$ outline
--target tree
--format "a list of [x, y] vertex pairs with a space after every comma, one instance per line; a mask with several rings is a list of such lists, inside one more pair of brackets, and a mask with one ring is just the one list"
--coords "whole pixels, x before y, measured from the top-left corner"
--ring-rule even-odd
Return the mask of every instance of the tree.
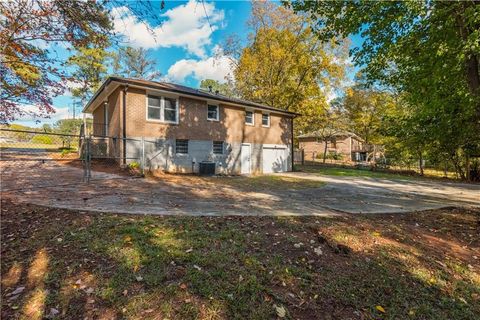
[[62, 63], [51, 57], [49, 45], [53, 43], [66, 43], [74, 47], [85, 45], [89, 43], [103, 43], [112, 28], [107, 9], [98, 2], [91, 1], [57, 0], [48, 1], [38, 0], [13, 0], [0, 2], [0, 10], [2, 15], [0, 37], [0, 72], [2, 76], [0, 80], [2, 88], [0, 95], [0, 122], [11, 122], [17, 117], [28, 113], [23, 109], [23, 104], [35, 104], [39, 110], [33, 114], [42, 117], [53, 113], [52, 98], [65, 90], [62, 82], [68, 78], [68, 74], [62, 68]]
[[323, 159], [323, 163], [325, 163], [327, 156], [328, 144], [335, 140], [338, 135], [344, 133], [347, 126], [345, 118], [339, 109], [335, 107], [335, 102], [331, 104], [329, 109], [325, 110], [317, 120], [315, 127], [319, 128], [314, 132], [314, 134], [318, 141], [324, 142]]
[[149, 80], [154, 80], [159, 78], [162, 74], [156, 68], [156, 61], [150, 58], [147, 50], [143, 48], [137, 48], [128, 47], [122, 48], [114, 55], [114, 61], [113, 65], [114, 69], [114, 74], [117, 75], [130, 78], [135, 78]]
[[83, 123], [83, 119], [63, 119], [57, 121], [54, 126], [55, 132], [62, 134], [61, 139], [64, 147], [70, 148], [72, 143], [76, 138], [72, 136], [80, 134], [80, 128]]
[[354, 86], [347, 89], [341, 103], [343, 114], [349, 122], [349, 129], [364, 139], [366, 144], [381, 144], [381, 125], [387, 109], [392, 105], [392, 97], [385, 92], [378, 91], [374, 89], [368, 89]]
[[[324, 89], [339, 81], [343, 76], [342, 47], [336, 46], [332, 43], [325, 45], [314, 35], [311, 28], [307, 25], [308, 19], [304, 16], [296, 15], [290, 10], [269, 2], [252, 2], [252, 17], [249, 22], [250, 34], [245, 48], [239, 48], [240, 42], [230, 38], [224, 52], [236, 60], [234, 73], [236, 89], [241, 97], [271, 106], [291, 111], [313, 114], [312, 110], [322, 110], [327, 108]], [[307, 124], [301, 122], [308, 117], [301, 117], [297, 130], [313, 129], [311, 122]], [[334, 58], [337, 53], [339, 58]]]
[[110, 56], [104, 47], [94, 47], [90, 46], [86, 47], [79, 47], [76, 54], [70, 57], [66, 64], [75, 68], [71, 75], [75, 79], [75, 83], [81, 85], [78, 87], [74, 87], [71, 89], [73, 97], [79, 98], [83, 101], [86, 101], [100, 86], [106, 74], [107, 70], [106, 60]]
[[220, 83], [219, 81], [211, 79], [202, 79], [200, 83], [200, 88], [207, 91], [217, 92], [223, 95], [231, 97], [234, 96], [234, 88], [233, 88], [227, 83]]
[[345, 37], [360, 33], [364, 39], [364, 43], [353, 48], [351, 54], [355, 63], [362, 67], [366, 77], [370, 82], [396, 91], [402, 98], [406, 116], [398, 121], [408, 128], [423, 128], [418, 132], [417, 143], [426, 137], [429, 147], [446, 154], [454, 164], [460, 176], [465, 176], [469, 155], [480, 143], [480, 135], [474, 133], [480, 131], [480, 70], [479, 66], [480, 48], [480, 6], [478, 2], [471, 1], [459, 2], [426, 1], [406, 2], [378, 2], [358, 1], [316, 2], [301, 1], [289, 3], [295, 11], [305, 13], [312, 17], [312, 26], [320, 39], [328, 43], [333, 37]]
[[[114, 33], [110, 12], [113, 7], [125, 7], [141, 21], [149, 21], [157, 24], [161, 23], [158, 11], [164, 9], [164, 1], [156, 2], [144, 1], [111, 0], [105, 1], [49, 0], [11, 0], [9, 1], [0, 1], [0, 75], [0, 82], [2, 90], [0, 90], [0, 122], [7, 123], [27, 113], [39, 117], [47, 117], [55, 111], [52, 106], [52, 98], [63, 93], [65, 89], [65, 81], [71, 79], [65, 66], [66, 59], [62, 58], [55, 54], [55, 45], [62, 45], [68, 50], [93, 47], [103, 47], [109, 40], [117, 39]], [[36, 105], [37, 111], [26, 112], [25, 104]]]

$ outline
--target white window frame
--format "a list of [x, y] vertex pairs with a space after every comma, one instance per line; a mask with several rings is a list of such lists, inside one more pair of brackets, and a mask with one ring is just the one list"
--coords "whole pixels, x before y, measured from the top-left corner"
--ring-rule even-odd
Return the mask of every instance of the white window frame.
[[[210, 121], [219, 121], [220, 113], [219, 105], [207, 103], [207, 120]], [[210, 106], [215, 107], [216, 107], [217, 111], [216, 114], [216, 118], [209, 118], [208, 113], [209, 112], [208, 109]]]
[[[179, 122], [179, 99], [174, 97], [169, 97], [147, 92], [146, 97], [146, 120], [150, 122], [166, 123], [171, 124], [178, 124]], [[155, 119], [149, 118], [148, 112], [149, 106], [148, 100], [149, 96], [157, 98], [161, 99], [160, 100], [160, 119]], [[176, 119], [175, 121], [165, 120], [165, 98], [175, 100], [176, 115]]]
[[[250, 126], [254, 126], [255, 124], [255, 111], [253, 110], [247, 110], [249, 109], [245, 110], [245, 124]], [[252, 122], [250, 123], [246, 121], [247, 115], [246, 117], [247, 113], [247, 112], [251, 112], [252, 114]]]
[[[270, 113], [266, 112], [262, 112], [262, 127], [268, 127], [266, 128], [270, 127], [271, 119]], [[265, 114], [268, 118], [266, 119], [268, 119], [268, 123], [267, 125], [263, 124], [263, 117]]]

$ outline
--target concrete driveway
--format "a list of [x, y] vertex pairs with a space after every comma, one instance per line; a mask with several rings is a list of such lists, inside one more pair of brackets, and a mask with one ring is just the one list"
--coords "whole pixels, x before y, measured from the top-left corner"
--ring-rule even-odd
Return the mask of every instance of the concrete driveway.
[[250, 190], [229, 185], [225, 179], [244, 179], [236, 177], [203, 178], [194, 176], [166, 175], [160, 178], [148, 179], [127, 177], [111, 173], [93, 172], [93, 180], [89, 184], [82, 182], [83, 170], [54, 161], [23, 163], [21, 169], [18, 163], [8, 161], [1, 164], [1, 197], [17, 201], [49, 206], [82, 210], [122, 213], [173, 215], [335, 215], [345, 213], [396, 213], [452, 206], [480, 207], [480, 185], [475, 185], [420, 179], [383, 179], [371, 178], [322, 176], [305, 173], [287, 173], [281, 175], [326, 182], [322, 187], [293, 190], [278, 188], [267, 189], [260, 191]]

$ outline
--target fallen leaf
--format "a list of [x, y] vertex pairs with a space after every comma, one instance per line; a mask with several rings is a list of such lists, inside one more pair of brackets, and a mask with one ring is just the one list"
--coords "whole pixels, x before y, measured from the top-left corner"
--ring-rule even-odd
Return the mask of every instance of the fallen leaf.
[[273, 305], [275, 306], [274, 307], [278, 316], [278, 317], [283, 318], [286, 316], [286, 311], [284, 307], [282, 306]]
[[139, 282], [143, 281], [143, 277], [139, 276], [136, 276], [136, 280]]
[[17, 295], [23, 292], [25, 288], [26, 287], [17, 287], [14, 291], [6, 295], [9, 296]]
[[385, 310], [382, 306], [378, 305], [377, 304], [376, 309], [382, 313], [385, 313]]

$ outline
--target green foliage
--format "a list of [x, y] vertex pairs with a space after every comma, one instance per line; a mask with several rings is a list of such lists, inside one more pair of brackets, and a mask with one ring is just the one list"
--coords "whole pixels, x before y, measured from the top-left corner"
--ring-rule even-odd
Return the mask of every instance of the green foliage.
[[140, 168], [140, 164], [138, 162], [134, 161], [132, 163], [131, 161], [128, 165], [128, 168], [131, 169], [135, 170], [136, 169]]
[[344, 47], [338, 46], [333, 43], [322, 43], [307, 25], [309, 19], [304, 16], [296, 15], [290, 10], [268, 2], [252, 2], [252, 17], [249, 22], [251, 30], [246, 47], [242, 49], [227, 47], [225, 51], [228, 55], [239, 56], [234, 72], [236, 89], [243, 98], [251, 100], [282, 109], [301, 113], [305, 115], [297, 120], [296, 130], [306, 132], [316, 128], [321, 121], [323, 113], [328, 107], [325, 91], [344, 77]]
[[35, 135], [31, 140], [32, 143], [45, 144], [53, 144], [54, 140], [52, 136], [46, 135]]
[[382, 128], [395, 138], [412, 154], [421, 159], [426, 155], [440, 154], [453, 163], [460, 176], [465, 176], [466, 155], [476, 153], [480, 144], [480, 67], [480, 6], [474, 2], [412, 1], [398, 2], [376, 1], [357, 1], [318, 2], [300, 1], [289, 4], [297, 11], [301, 11], [315, 18], [311, 24], [319, 38], [326, 42], [330, 41], [333, 37], [344, 37], [361, 33], [365, 40], [363, 44], [352, 49], [351, 54], [355, 63], [363, 68], [363, 72], [368, 83], [379, 85], [396, 93], [397, 105], [391, 113], [384, 118], [389, 126]]
[[211, 89], [213, 93], [217, 92], [223, 95], [231, 97], [234, 96], [234, 88], [233, 88], [227, 83], [220, 83], [219, 81], [211, 79], [202, 79], [200, 83], [200, 88], [204, 90], [209, 91], [211, 87]]
[[50, 44], [61, 44], [68, 48], [75, 48], [94, 43], [98, 45], [105, 42], [112, 29], [109, 11], [104, 2], [94, 1], [54, 0], [49, 1], [37, 0], [12, 0], [0, 2], [1, 17], [0, 22], [0, 57], [0, 88], [0, 122], [12, 122], [20, 116], [25, 115], [25, 111], [21, 104], [27, 103], [35, 105], [36, 109], [28, 113], [40, 117], [45, 117], [56, 111], [52, 107], [52, 98], [65, 92], [63, 82], [69, 78], [68, 70], [63, 67], [62, 55], [52, 54]]
[[124, 48], [120, 48], [119, 51], [113, 54], [113, 74], [116, 75], [125, 77], [152, 80], [158, 79], [162, 74], [156, 69], [156, 64], [155, 60], [150, 58], [147, 50], [143, 48], [138, 48], [126, 47]]
[[[343, 160], [343, 155], [339, 153], [329, 151], [331, 152], [327, 152], [325, 157], [326, 159], [335, 160]], [[318, 153], [316, 157], [319, 159], [323, 159], [323, 153]]]
[[61, 152], [61, 156], [64, 157], [69, 154], [75, 152], [75, 151], [69, 148], [63, 148]]
[[100, 87], [101, 83], [106, 76], [107, 68], [107, 60], [111, 55], [105, 50], [105, 46], [86, 46], [77, 48], [77, 53], [68, 59], [67, 64], [74, 67], [75, 69], [72, 74], [73, 78], [81, 85], [71, 88], [72, 95], [85, 101], [87, 99]]

